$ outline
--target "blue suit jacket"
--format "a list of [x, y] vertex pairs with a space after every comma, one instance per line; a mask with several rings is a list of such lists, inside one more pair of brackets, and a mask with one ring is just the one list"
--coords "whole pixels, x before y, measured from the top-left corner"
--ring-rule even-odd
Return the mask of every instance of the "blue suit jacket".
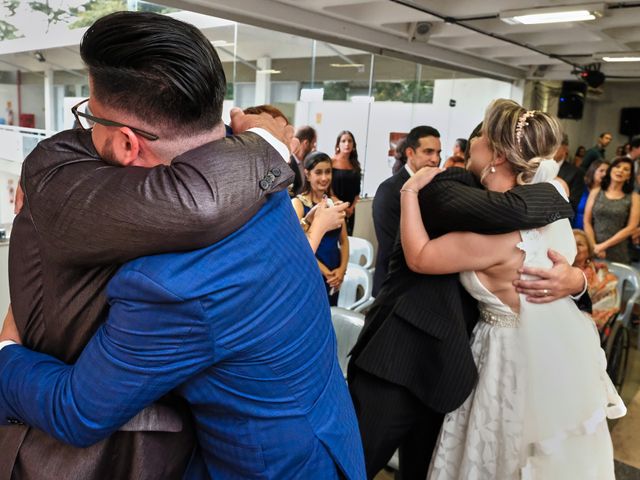
[[174, 388], [189, 401], [196, 421], [200, 448], [191, 463], [187, 477], [223, 479], [252, 478], [289, 478], [324, 479], [338, 478], [338, 470], [351, 480], [365, 478], [363, 456], [355, 413], [336, 358], [336, 342], [322, 278], [285, 191], [271, 196], [256, 216], [240, 230], [212, 246], [192, 252], [144, 257], [126, 264], [113, 278], [108, 289], [110, 308], [108, 320], [97, 332], [75, 365], [69, 366], [53, 358], [13, 345], [0, 350], [0, 418], [17, 418], [73, 445], [86, 446], [108, 436], [147, 405]]

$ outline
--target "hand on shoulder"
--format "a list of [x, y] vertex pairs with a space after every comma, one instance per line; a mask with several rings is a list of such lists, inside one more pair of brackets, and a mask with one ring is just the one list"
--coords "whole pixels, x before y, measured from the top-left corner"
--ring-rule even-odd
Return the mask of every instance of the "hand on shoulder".
[[434, 178], [445, 170], [441, 168], [437, 167], [423, 167], [404, 183], [403, 189], [413, 190], [417, 192], [430, 183]]

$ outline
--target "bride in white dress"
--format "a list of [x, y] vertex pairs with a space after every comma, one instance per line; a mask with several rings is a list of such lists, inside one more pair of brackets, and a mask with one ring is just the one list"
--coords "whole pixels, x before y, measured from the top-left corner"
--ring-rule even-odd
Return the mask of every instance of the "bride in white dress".
[[[579, 310], [569, 297], [545, 304], [530, 303], [515, 291], [512, 282], [520, 277], [518, 271], [522, 266], [549, 267], [548, 249], [556, 250], [572, 262], [576, 252], [575, 242], [569, 221], [565, 218], [538, 229], [491, 236], [458, 231], [430, 241], [421, 219], [416, 193], [438, 173], [439, 169], [423, 169], [406, 182], [402, 190], [401, 238], [408, 265], [417, 272], [433, 274], [460, 272], [461, 283], [479, 303], [480, 320], [474, 330], [471, 345], [480, 376], [476, 388], [461, 407], [446, 415], [428, 474], [430, 480], [523, 480], [614, 479], [613, 452], [606, 419], [624, 416], [626, 409], [606, 373], [606, 363], [593, 322]], [[469, 168], [489, 190], [505, 191], [520, 183], [552, 182], [566, 198], [566, 183], [556, 179], [558, 164], [550, 159], [560, 143], [560, 127], [556, 120], [545, 113], [525, 110], [511, 100], [497, 100], [490, 105], [485, 116], [481, 136], [472, 141]]]

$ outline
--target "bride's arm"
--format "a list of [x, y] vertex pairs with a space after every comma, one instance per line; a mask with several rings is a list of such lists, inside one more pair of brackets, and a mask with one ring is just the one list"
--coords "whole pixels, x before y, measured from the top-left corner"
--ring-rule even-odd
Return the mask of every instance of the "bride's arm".
[[456, 232], [431, 240], [422, 222], [418, 200], [417, 192], [437, 174], [437, 169], [425, 170], [423, 169], [406, 182], [401, 191], [401, 240], [406, 262], [410, 269], [418, 273], [439, 274], [452, 273], [469, 270], [482, 270], [501, 262], [503, 249], [495, 248], [504, 235], [487, 236], [468, 232]]

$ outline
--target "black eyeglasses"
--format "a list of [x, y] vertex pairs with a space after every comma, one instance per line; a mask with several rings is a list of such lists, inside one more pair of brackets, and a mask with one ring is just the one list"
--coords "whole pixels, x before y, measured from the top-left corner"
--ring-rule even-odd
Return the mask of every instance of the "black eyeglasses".
[[87, 103], [90, 100], [87, 98], [71, 108], [71, 110], [78, 124], [82, 129], [89, 130], [97, 123], [105, 126], [120, 127], [126, 127], [130, 129], [135, 133], [151, 141], [155, 141], [159, 139], [159, 136], [122, 123], [96, 117], [88, 113], [77, 110], [83, 105]]

